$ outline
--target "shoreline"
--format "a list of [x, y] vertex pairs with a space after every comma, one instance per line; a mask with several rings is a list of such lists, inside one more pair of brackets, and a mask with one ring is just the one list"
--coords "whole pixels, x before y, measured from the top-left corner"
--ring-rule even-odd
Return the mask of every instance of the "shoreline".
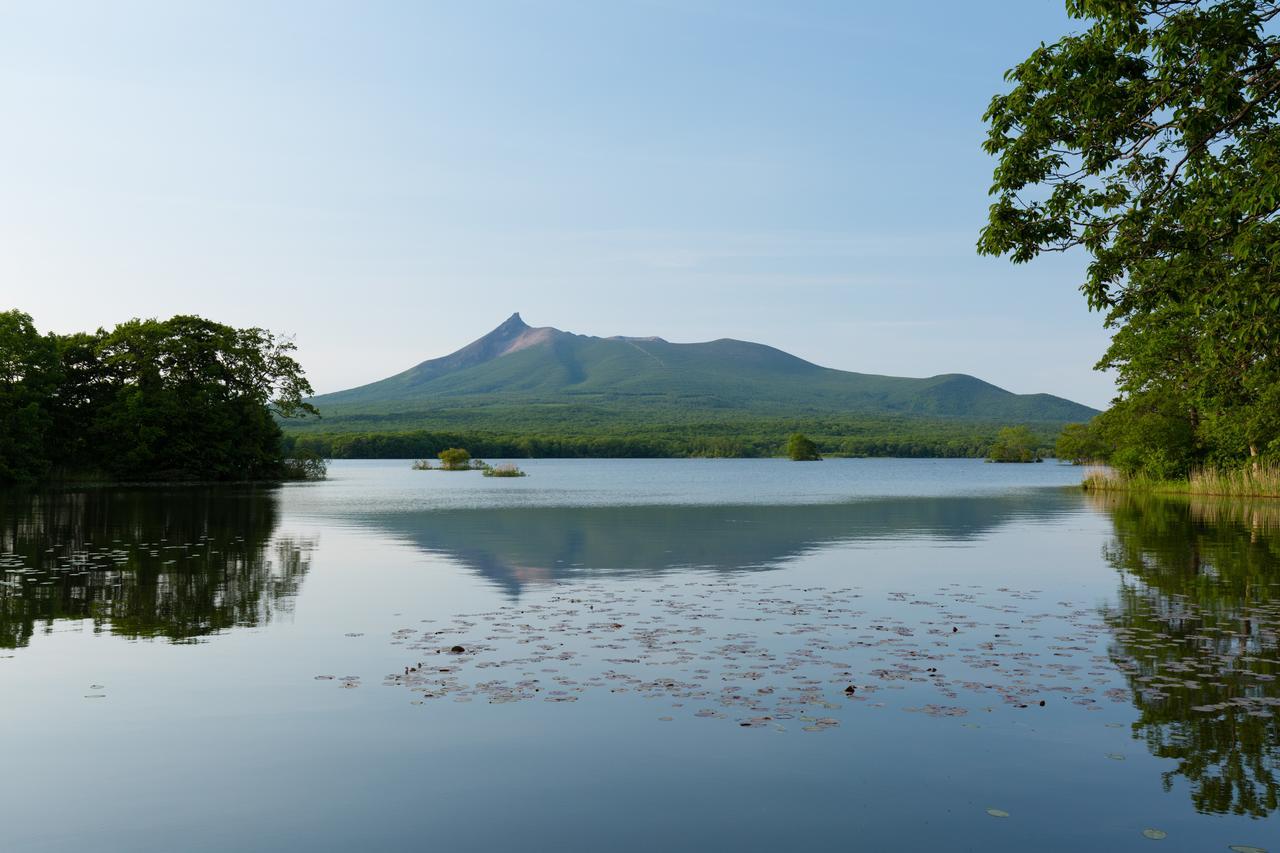
[[1265, 465], [1256, 470], [1249, 468], [1225, 471], [1214, 469], [1194, 471], [1185, 479], [1155, 479], [1144, 475], [1128, 476], [1110, 470], [1086, 472], [1079, 488], [1087, 492], [1121, 492], [1125, 493], [1214, 498], [1280, 500], [1280, 468], [1273, 465]]

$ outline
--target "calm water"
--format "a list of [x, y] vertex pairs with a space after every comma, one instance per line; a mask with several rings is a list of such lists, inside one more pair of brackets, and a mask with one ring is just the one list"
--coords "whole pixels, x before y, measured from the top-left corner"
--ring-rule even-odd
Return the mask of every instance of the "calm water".
[[1089, 497], [1074, 489], [1079, 468], [924, 460], [524, 461], [525, 480], [409, 470], [406, 462], [335, 462], [328, 482], [269, 489], [110, 491], [0, 499], [0, 850], [333, 850], [1064, 850], [1280, 850], [1280, 665], [1280, 508]]

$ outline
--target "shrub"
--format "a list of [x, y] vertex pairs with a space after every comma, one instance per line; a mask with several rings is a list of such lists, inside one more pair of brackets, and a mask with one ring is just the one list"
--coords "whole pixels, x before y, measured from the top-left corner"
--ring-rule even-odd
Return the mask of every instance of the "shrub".
[[438, 457], [441, 461], [444, 470], [469, 470], [471, 457], [467, 450], [459, 448], [449, 448], [439, 452]]
[[793, 461], [820, 461], [821, 457], [816, 444], [804, 435], [800, 433], [795, 433], [790, 436], [787, 445], [787, 455]]
[[327, 478], [327, 460], [314, 453], [303, 451], [293, 457], [284, 459], [282, 463], [283, 478], [287, 480], [320, 481]]

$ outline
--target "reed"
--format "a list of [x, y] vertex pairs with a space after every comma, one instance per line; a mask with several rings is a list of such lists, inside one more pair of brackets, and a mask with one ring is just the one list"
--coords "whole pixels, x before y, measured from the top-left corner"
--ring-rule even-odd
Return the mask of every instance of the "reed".
[[1091, 466], [1086, 469], [1081, 487], [1088, 491], [1121, 491], [1143, 493], [1178, 494], [1218, 497], [1247, 497], [1280, 498], [1280, 464], [1272, 462], [1262, 462], [1235, 468], [1222, 468], [1207, 466], [1194, 470], [1187, 479], [1171, 480], [1155, 479], [1142, 474], [1128, 475], [1104, 466]]
[[1255, 465], [1225, 469], [1206, 467], [1192, 472], [1189, 481], [1189, 492], [1193, 494], [1216, 496], [1280, 497], [1280, 464], [1273, 462], [1261, 462]]
[[504, 463], [496, 466], [486, 467], [483, 471], [483, 476], [488, 477], [524, 477], [528, 475], [512, 463]]

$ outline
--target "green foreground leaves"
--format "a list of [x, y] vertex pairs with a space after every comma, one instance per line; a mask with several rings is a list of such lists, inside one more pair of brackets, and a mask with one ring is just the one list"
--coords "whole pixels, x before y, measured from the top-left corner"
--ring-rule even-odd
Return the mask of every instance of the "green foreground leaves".
[[990, 128], [984, 148], [998, 159], [991, 191], [994, 199], [978, 250], [1024, 263], [1045, 252], [1085, 251], [1091, 259], [1081, 286], [1090, 307], [1104, 312], [1115, 338], [1097, 367], [1116, 370], [1122, 395], [1101, 419], [1119, 468], [1160, 477], [1182, 476], [1204, 462], [1227, 465], [1280, 450], [1280, 149], [1280, 36], [1275, 25], [1280, 3], [1256, 0], [1067, 0], [1068, 12], [1085, 23], [1083, 31], [1037, 49], [1007, 75], [1013, 89], [992, 99], [985, 116]]

